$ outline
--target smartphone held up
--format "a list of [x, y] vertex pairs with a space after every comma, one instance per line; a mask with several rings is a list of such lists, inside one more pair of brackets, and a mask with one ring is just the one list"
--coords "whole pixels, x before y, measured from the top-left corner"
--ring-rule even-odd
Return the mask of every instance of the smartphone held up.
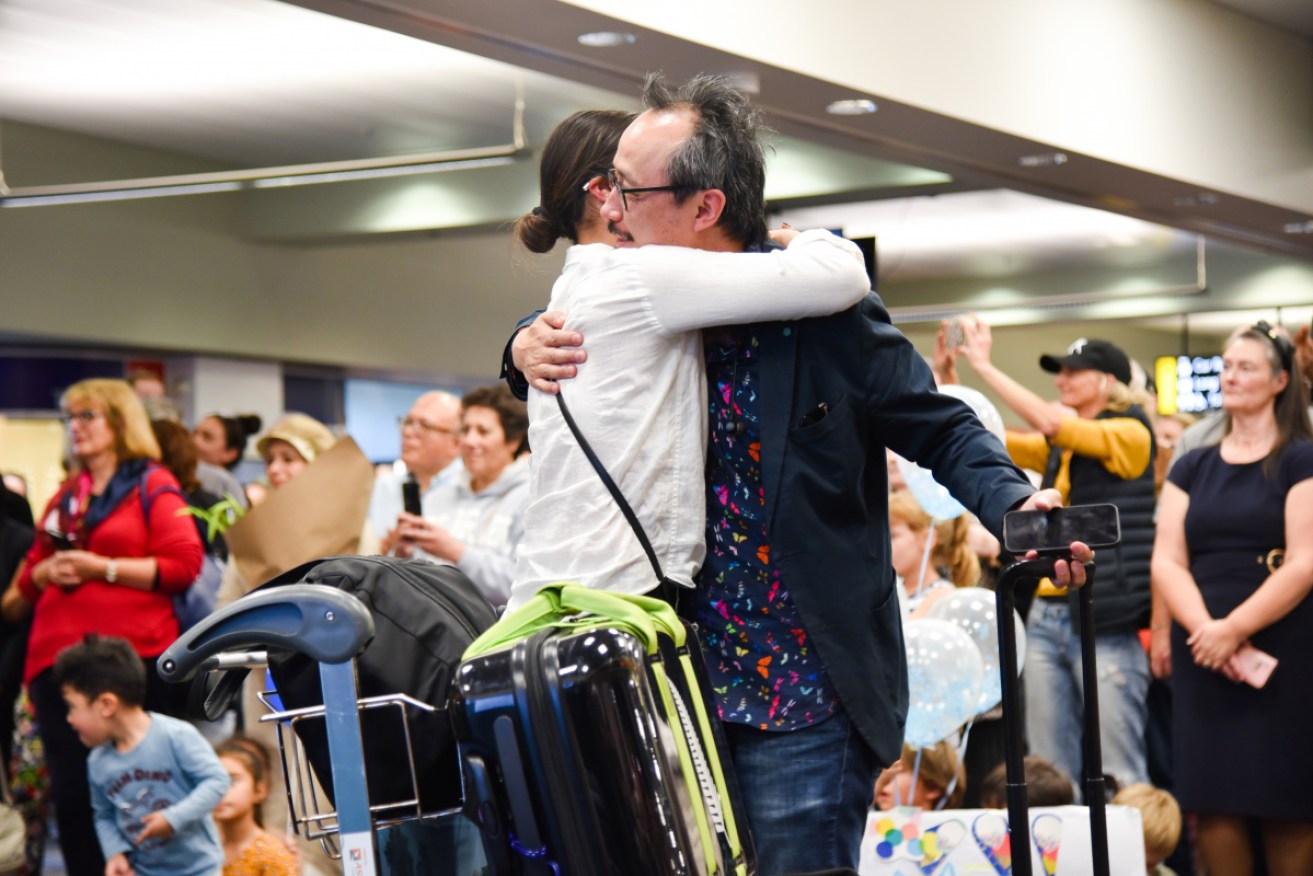
[[1033, 550], [1042, 555], [1056, 555], [1066, 553], [1073, 542], [1081, 542], [1093, 549], [1116, 546], [1121, 540], [1120, 525], [1117, 507], [1111, 504], [1098, 504], [1061, 507], [1048, 510], [1016, 511], [1008, 512], [1003, 519], [1004, 550], [1016, 555], [1022, 555]]

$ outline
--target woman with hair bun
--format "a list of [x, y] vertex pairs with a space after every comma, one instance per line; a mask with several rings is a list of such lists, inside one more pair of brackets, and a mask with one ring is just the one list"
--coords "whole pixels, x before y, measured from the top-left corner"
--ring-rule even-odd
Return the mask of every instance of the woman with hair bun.
[[198, 422], [192, 434], [197, 454], [197, 478], [205, 491], [214, 495], [231, 499], [244, 508], [250, 505], [246, 490], [233, 474], [233, 470], [242, 459], [249, 438], [260, 430], [263, 421], [257, 414], [245, 414], [229, 417], [214, 413]]
[[233, 417], [212, 413], [198, 422], [193, 433], [200, 461], [232, 470], [241, 460], [250, 437], [261, 431], [262, 419], [256, 414], [240, 414]]
[[[548, 252], [561, 237], [572, 241], [562, 274], [553, 288], [550, 310], [569, 314], [561, 325], [588, 337], [588, 356], [565, 392], [573, 418], [636, 512], [668, 578], [690, 588], [705, 555], [704, 480], [707, 422], [704, 327], [831, 314], [854, 305], [869, 293], [869, 281], [857, 246], [824, 231], [771, 233], [786, 249], [767, 252], [721, 252], [669, 246], [636, 247], [613, 233], [601, 209], [612, 197], [635, 212], [662, 198], [691, 199], [697, 193], [647, 181], [628, 181], [643, 188], [616, 189], [612, 169], [617, 144], [635, 116], [609, 110], [574, 114], [556, 127], [544, 148], [540, 171], [540, 205], [516, 222], [516, 236], [532, 252]], [[535, 459], [510, 605], [520, 605], [545, 584], [569, 579], [591, 587], [634, 593], [646, 593], [658, 585], [643, 549], [568, 429], [557, 401], [543, 392], [529, 392], [530, 441]], [[561, 526], [560, 509], [600, 509], [585, 528]]]

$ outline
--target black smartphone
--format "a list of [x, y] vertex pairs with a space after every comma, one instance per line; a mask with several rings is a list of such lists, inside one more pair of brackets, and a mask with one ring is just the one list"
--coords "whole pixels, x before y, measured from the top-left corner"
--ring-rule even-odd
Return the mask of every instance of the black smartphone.
[[48, 529], [44, 532], [50, 540], [57, 551], [71, 550], [75, 548], [75, 544], [69, 536], [54, 529]]
[[406, 513], [418, 516], [422, 516], [422, 510], [419, 484], [413, 480], [405, 480], [402, 485], [403, 508]]
[[1006, 513], [1003, 525], [1004, 549], [1019, 556], [1033, 549], [1043, 554], [1065, 552], [1073, 541], [1080, 541], [1092, 548], [1113, 547], [1120, 542], [1120, 527], [1118, 511], [1114, 504], [1093, 504], [1057, 508], [1046, 511], [1014, 511]]

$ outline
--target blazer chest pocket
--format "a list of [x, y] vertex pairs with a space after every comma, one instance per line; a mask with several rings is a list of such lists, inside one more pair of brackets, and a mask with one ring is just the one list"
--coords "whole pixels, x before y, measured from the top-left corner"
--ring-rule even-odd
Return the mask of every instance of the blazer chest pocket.
[[812, 407], [803, 409], [802, 413], [798, 415], [790, 430], [790, 440], [799, 443], [817, 441], [839, 430], [846, 430], [853, 440], [855, 445], [858, 444], [852, 408], [848, 396], [844, 396], [835, 403], [823, 401]]

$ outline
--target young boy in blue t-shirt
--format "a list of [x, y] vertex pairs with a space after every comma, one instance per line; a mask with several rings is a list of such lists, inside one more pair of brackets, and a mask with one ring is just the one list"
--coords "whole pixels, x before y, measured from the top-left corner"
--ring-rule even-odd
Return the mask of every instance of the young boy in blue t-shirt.
[[106, 876], [212, 876], [221, 872], [224, 856], [211, 813], [226, 792], [230, 780], [211, 747], [191, 724], [142, 709], [147, 683], [145, 665], [125, 640], [93, 635], [61, 652], [56, 661], [56, 675], [69, 708], [68, 720], [84, 744], [91, 748], [87, 767], [97, 834], [106, 862]]

